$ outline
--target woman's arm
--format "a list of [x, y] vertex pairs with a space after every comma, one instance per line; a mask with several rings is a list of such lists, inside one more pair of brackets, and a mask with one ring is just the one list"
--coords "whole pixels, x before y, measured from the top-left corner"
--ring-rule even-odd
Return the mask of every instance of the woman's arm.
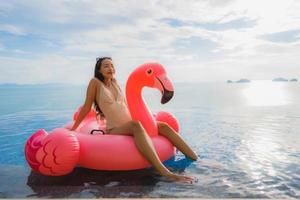
[[70, 130], [73, 131], [78, 127], [89, 111], [90, 111], [95, 98], [96, 94], [97, 83], [95, 79], [91, 79], [90, 81], [87, 89], [85, 102], [81, 109], [77, 118], [75, 122]]

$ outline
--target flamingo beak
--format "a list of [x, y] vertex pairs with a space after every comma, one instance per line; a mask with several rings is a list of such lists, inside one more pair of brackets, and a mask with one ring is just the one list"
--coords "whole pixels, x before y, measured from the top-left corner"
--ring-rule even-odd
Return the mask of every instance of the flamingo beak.
[[168, 102], [173, 96], [174, 95], [174, 91], [172, 91], [164, 90], [163, 95], [161, 101], [162, 104], [164, 104]]
[[154, 87], [158, 88], [161, 92], [162, 94], [161, 103], [164, 104], [168, 102], [173, 96], [174, 95], [174, 91], [173, 86], [171, 82], [164, 73], [163, 75], [157, 76], [156, 77]]

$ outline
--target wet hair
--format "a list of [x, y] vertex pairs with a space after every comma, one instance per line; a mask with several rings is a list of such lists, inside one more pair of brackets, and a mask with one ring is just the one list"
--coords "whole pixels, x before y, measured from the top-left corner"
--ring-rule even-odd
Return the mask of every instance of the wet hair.
[[[108, 59], [108, 60], [112, 60], [112, 58], [110, 57], [99, 57], [101, 58], [97, 58], [96, 61], [94, 72], [94, 77], [98, 79], [99, 80], [104, 83], [104, 77], [102, 73], [100, 71], [101, 65], [103, 61], [103, 60]], [[94, 100], [94, 107], [96, 111], [98, 117], [100, 115], [101, 117], [105, 117], [96, 100]]]

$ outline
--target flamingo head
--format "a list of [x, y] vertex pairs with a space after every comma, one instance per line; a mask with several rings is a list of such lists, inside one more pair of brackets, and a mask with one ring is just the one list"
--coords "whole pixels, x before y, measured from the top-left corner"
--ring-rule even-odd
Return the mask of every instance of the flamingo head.
[[164, 104], [168, 102], [173, 96], [174, 92], [173, 85], [167, 76], [164, 68], [161, 64], [157, 63], [146, 63], [137, 68], [132, 74], [136, 76], [134, 77], [139, 77], [137, 82], [136, 83], [136, 84], [140, 84], [140, 86], [144, 86], [158, 89], [161, 93], [162, 94], [161, 103]]

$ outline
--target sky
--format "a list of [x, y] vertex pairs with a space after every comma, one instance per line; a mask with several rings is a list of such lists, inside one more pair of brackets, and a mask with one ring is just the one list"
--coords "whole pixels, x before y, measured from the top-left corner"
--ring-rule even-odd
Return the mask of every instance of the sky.
[[29, 0], [24, 1], [9, 0], [0, 0], [0, 83], [34, 84], [55, 83], [87, 84], [93, 74], [96, 57], [111, 56], [116, 67], [116, 78], [123, 84], [132, 70], [141, 64], [148, 62], [159, 62], [164, 66], [170, 79], [174, 82], [195, 82], [237, 80], [243, 78], [254, 80], [272, 79], [277, 77], [292, 78], [300, 78], [300, 1], [293, 0], [142, 0], [113, 1], [89, 0], [51, 0], [47, 1]]

